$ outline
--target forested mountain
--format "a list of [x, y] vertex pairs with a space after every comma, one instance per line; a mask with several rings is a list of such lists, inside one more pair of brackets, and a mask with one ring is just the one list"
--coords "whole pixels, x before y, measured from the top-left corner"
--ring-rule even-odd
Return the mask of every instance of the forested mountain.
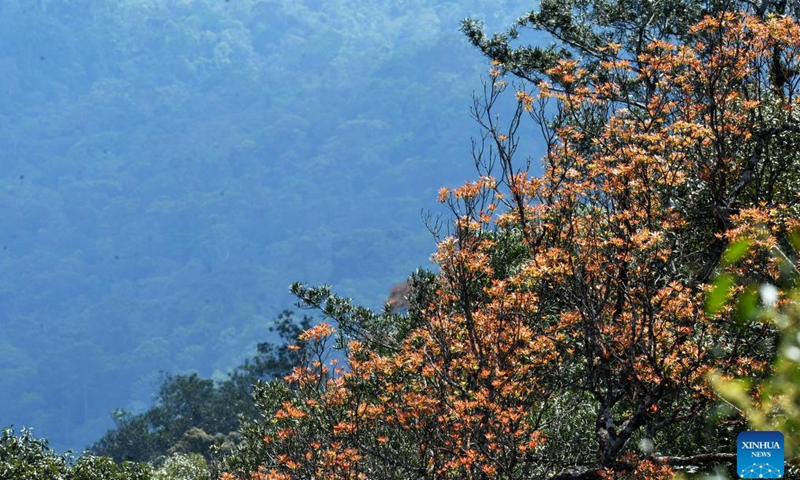
[[370, 306], [379, 306], [391, 287], [427, 261], [436, 246], [421, 221], [420, 211], [433, 203], [438, 187], [459, 184], [471, 174], [469, 135], [477, 131], [467, 109], [485, 63], [458, 31], [458, 20], [471, 14], [501, 28], [528, 2], [335, 1], [295, 0], [105, 0], [93, 2], [7, 0], [0, 6], [0, 212], [0, 424], [33, 427], [57, 449], [83, 449], [113, 425], [109, 414], [116, 406], [139, 412], [149, 405], [162, 371], [220, 376], [266, 340], [269, 319], [294, 302], [287, 288], [292, 281], [335, 284], [337, 291]]

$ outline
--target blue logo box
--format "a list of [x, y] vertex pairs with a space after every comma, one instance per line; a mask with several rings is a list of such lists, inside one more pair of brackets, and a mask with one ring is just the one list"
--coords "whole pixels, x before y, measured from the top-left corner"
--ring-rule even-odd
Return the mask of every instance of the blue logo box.
[[781, 432], [773, 431], [744, 431], [737, 436], [737, 470], [739, 477], [747, 479], [754, 478], [783, 478], [784, 472], [784, 437]]

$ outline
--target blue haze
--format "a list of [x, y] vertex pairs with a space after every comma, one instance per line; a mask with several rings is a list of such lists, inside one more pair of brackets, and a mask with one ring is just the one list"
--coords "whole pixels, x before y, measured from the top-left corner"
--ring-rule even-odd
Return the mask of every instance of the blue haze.
[[499, 31], [530, 7], [529, 2], [477, 0], [462, 2], [404, 1], [228, 0], [6, 0], [0, 4], [0, 388], [0, 426], [32, 427], [56, 448], [82, 450], [113, 426], [110, 412], [118, 406], [137, 413], [148, 406], [162, 371], [219, 375], [249, 355], [257, 343], [268, 339], [267, 325], [278, 312], [294, 304], [287, 287], [292, 281], [334, 285], [336, 291], [378, 308], [391, 287], [427, 261], [435, 246], [419, 212], [435, 207], [436, 191], [473, 177], [469, 138], [479, 133], [468, 111], [488, 65], [457, 30], [459, 19], [472, 14]]

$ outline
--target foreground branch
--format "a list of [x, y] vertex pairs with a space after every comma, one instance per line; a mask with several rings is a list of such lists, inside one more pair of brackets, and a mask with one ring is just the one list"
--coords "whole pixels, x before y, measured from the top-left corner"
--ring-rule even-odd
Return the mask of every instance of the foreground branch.
[[730, 453], [708, 453], [691, 456], [682, 457], [672, 456], [665, 456], [655, 457], [652, 459], [655, 463], [663, 465], [676, 466], [705, 465], [709, 463], [728, 462], [732, 462], [736, 460], [736, 454]]
[[[730, 453], [708, 453], [689, 456], [664, 456], [654, 457], [650, 460], [659, 465], [680, 466], [698, 466], [716, 463], [728, 463], [736, 460], [736, 454]], [[548, 480], [598, 480], [602, 478], [599, 473], [600, 468], [581, 471], [563, 472], [549, 478]], [[610, 467], [617, 471], [621, 471], [636, 468], [632, 464], [621, 462]]]

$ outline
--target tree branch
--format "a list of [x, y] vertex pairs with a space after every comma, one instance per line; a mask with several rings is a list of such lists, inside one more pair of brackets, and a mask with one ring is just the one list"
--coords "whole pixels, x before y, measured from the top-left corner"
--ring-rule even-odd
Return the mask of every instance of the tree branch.
[[701, 465], [711, 463], [718, 463], [722, 462], [726, 463], [736, 461], [736, 454], [730, 453], [707, 453], [705, 454], [701, 454], [683, 457], [673, 456], [665, 456], [653, 457], [653, 461], [658, 464], [673, 466], [680, 466]]

